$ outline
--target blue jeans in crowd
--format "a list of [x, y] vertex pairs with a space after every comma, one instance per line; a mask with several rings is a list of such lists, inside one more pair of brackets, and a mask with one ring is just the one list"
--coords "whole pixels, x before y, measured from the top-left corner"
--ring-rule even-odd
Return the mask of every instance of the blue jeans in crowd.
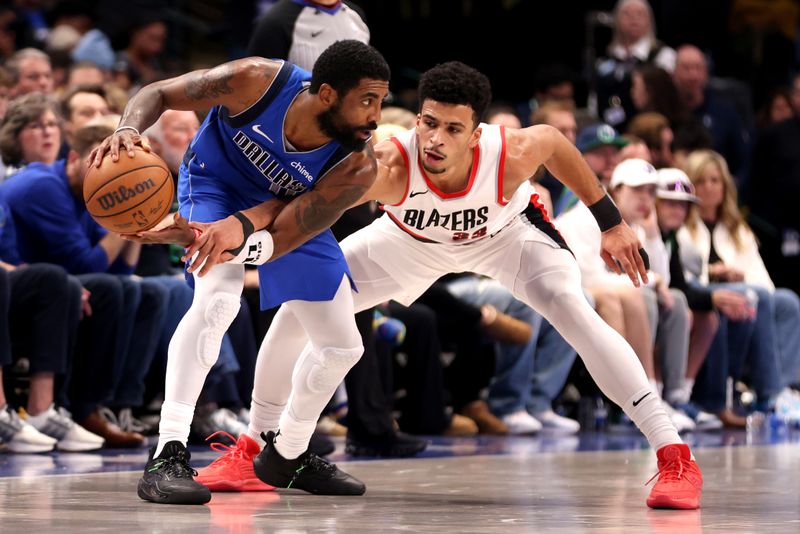
[[525, 344], [519, 345], [497, 343], [495, 375], [491, 383], [488, 402], [492, 412], [499, 416], [507, 415], [523, 409], [533, 414], [551, 409], [552, 401], [564, 386], [577, 353], [545, 319], [526, 304], [518, 300], [496, 280], [468, 276], [449, 283], [447, 288], [460, 298], [473, 305], [491, 304], [500, 311], [529, 324], [532, 329], [531, 339]]

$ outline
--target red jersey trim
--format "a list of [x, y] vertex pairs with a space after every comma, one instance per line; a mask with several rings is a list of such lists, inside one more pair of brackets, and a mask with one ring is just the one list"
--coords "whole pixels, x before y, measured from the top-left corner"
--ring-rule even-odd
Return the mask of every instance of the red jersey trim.
[[467, 187], [464, 190], [452, 193], [447, 193], [443, 192], [434, 185], [427, 175], [419, 157], [417, 159], [419, 169], [429, 189], [442, 199], [450, 199], [464, 197], [469, 193], [474, 183], [478, 170], [480, 159], [480, 146], [478, 143], [473, 150], [473, 162], [469, 180]]
[[417, 234], [409, 229], [395, 216], [391, 212], [384, 210], [389, 217], [400, 229], [408, 234], [414, 238], [420, 241], [428, 243], [435, 243], [437, 242], [430, 239]]
[[395, 204], [388, 204], [391, 206], [399, 206], [403, 204], [407, 197], [409, 192], [410, 184], [410, 169], [408, 153], [402, 143], [395, 137], [391, 137], [390, 139], [396, 146], [399, 150], [403, 158], [405, 164], [407, 177], [405, 191], [401, 201]]
[[504, 196], [504, 171], [506, 151], [506, 146], [505, 127], [501, 125], [500, 127], [501, 147], [498, 170], [498, 180], [497, 203], [502, 206], [508, 205], [508, 202]]
[[552, 224], [552, 222], [546, 209], [540, 201], [538, 193], [534, 193], [530, 199], [530, 203], [536, 208], [541, 211], [545, 222]]

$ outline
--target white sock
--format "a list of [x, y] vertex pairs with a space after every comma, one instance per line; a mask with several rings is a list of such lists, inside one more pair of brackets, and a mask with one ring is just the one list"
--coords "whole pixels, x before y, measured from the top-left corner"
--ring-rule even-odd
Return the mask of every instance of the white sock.
[[247, 435], [258, 443], [262, 447], [266, 444], [261, 437], [261, 432], [278, 431], [281, 415], [285, 408], [286, 404], [279, 405], [257, 399], [254, 394], [251, 401], [250, 418]]
[[161, 410], [161, 418], [159, 426], [159, 438], [154, 457], [158, 456], [164, 448], [165, 444], [171, 441], [178, 441], [185, 446], [188, 439], [188, 435], [195, 408], [194, 404], [190, 404], [177, 401], [164, 401]]
[[[678, 443], [683, 443], [674, 425], [662, 406], [662, 399], [650, 389], [642, 389], [628, 399], [623, 405], [625, 412], [645, 435], [653, 449], [657, 451], [663, 446]], [[633, 402], [637, 402], [637, 406], [633, 407]]]
[[282, 414], [280, 420], [280, 432], [277, 437], [275, 443], [275, 447], [284, 459], [295, 459], [306, 451], [308, 447], [310, 439], [316, 427], [317, 419], [306, 421], [297, 420], [291, 413], [292, 409], [287, 409]]

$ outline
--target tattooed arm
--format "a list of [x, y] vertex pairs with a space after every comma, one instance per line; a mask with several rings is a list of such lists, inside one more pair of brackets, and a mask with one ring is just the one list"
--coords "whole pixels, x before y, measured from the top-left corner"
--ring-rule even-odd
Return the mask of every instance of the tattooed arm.
[[119, 126], [126, 126], [137, 129], [123, 129], [108, 138], [90, 154], [89, 161], [97, 166], [108, 151], [116, 162], [121, 145], [133, 157], [133, 146], [138, 145], [149, 151], [149, 146], [135, 131], [141, 132], [153, 124], [166, 109], [197, 111], [206, 110], [217, 105], [225, 106], [232, 115], [248, 108], [260, 98], [277, 73], [281, 63], [263, 58], [253, 57], [225, 63], [211, 69], [194, 71], [181, 76], [153, 83], [144, 87], [131, 98], [124, 110]]
[[[330, 227], [344, 211], [358, 202], [374, 182], [376, 174], [376, 164], [373, 148], [369, 146], [362, 152], [355, 152], [316, 184], [314, 189], [298, 196], [288, 202], [272, 199], [242, 212], [255, 230], [266, 229], [271, 237], [271, 255], [269, 259], [273, 260], [293, 250]], [[187, 249], [184, 257], [186, 261], [195, 256], [188, 270], [203, 276], [215, 265], [232, 259], [231, 250], [241, 246], [245, 240], [242, 222], [234, 216], [212, 223], [189, 223], [199, 234]]]

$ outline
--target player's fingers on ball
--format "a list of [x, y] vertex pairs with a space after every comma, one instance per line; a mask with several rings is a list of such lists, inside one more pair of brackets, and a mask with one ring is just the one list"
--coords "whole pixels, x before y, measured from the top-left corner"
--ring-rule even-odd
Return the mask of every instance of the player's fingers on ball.
[[126, 137], [126, 138], [123, 139], [123, 144], [127, 152], [129, 157], [135, 157], [135, 154], [134, 149], [135, 145], [132, 139]]
[[142, 148], [147, 152], [151, 152], [152, 149], [148, 139], [145, 137], [140, 137], [139, 139], [139, 143]]

